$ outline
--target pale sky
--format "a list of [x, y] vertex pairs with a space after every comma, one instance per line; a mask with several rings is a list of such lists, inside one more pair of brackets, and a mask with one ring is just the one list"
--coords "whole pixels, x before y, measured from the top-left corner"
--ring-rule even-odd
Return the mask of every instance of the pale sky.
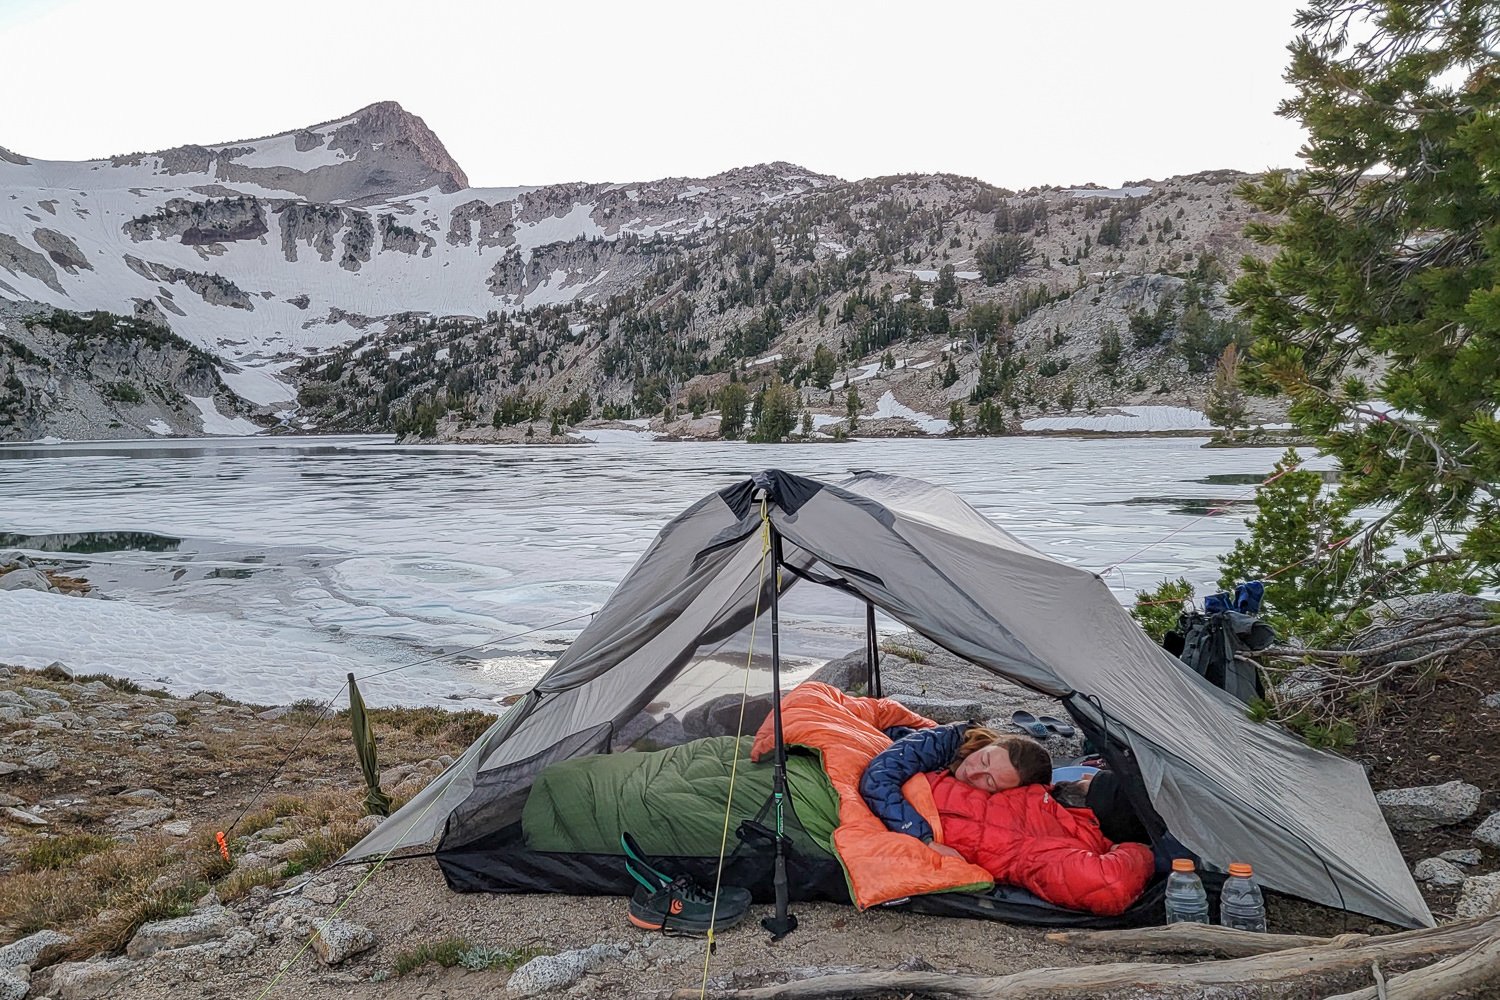
[[38, 159], [80, 159], [261, 136], [338, 118], [375, 101], [394, 100], [426, 121], [477, 187], [702, 175], [778, 159], [846, 178], [935, 171], [972, 175], [1003, 186], [1123, 182], [1219, 168], [1294, 167], [1302, 134], [1273, 111], [1290, 89], [1281, 79], [1296, 3], [1282, 0], [1230, 4], [1211, 0], [989, 0], [985, 2], [635, 0], [565, 3], [459, 0], [0, 0], [0, 39], [6, 94], [0, 102], [0, 145]]

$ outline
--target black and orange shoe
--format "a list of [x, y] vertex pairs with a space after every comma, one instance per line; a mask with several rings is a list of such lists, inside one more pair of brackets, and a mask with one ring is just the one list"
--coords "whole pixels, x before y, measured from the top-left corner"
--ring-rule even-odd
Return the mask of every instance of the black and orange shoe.
[[636, 927], [668, 933], [706, 935], [711, 926], [716, 931], [733, 926], [744, 918], [751, 904], [751, 894], [747, 888], [720, 886], [716, 910], [713, 896], [686, 875], [674, 877], [651, 864], [630, 835], [626, 833], [622, 837], [627, 871], [638, 884], [629, 904], [629, 919]]
[[644, 884], [637, 887], [629, 903], [628, 913], [630, 922], [643, 929], [671, 933], [703, 935], [712, 927], [716, 932], [732, 927], [744, 918], [751, 904], [751, 895], [748, 890], [737, 887], [721, 887], [716, 911], [713, 896], [686, 876], [680, 876], [651, 893]]

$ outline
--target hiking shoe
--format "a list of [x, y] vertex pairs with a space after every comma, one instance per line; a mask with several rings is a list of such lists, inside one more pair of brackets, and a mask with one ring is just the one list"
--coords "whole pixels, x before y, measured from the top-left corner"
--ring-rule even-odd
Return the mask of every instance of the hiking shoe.
[[744, 918], [751, 904], [751, 893], [742, 887], [720, 887], [716, 913], [712, 894], [704, 890], [687, 876], [680, 876], [651, 893], [644, 884], [637, 887], [629, 903], [628, 914], [631, 924], [646, 930], [698, 935], [707, 934], [711, 925], [716, 931], [732, 927]]

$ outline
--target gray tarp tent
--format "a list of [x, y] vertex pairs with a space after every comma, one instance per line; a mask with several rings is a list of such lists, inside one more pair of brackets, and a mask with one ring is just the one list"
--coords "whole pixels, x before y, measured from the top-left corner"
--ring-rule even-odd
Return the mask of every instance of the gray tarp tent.
[[1012, 537], [945, 488], [903, 477], [863, 472], [835, 485], [772, 471], [708, 496], [668, 523], [595, 617], [543, 678], [440, 777], [357, 845], [345, 860], [366, 859], [444, 839], [474, 839], [517, 818], [531, 775], [551, 760], [602, 751], [665, 690], [694, 689], [693, 654], [714, 639], [733, 635], [770, 602], [757, 593], [763, 555], [762, 494], [789, 567], [834, 580], [938, 645], [1017, 684], [1063, 699], [1076, 716], [1104, 725], [1130, 747], [1151, 803], [1174, 835], [1213, 868], [1224, 871], [1232, 860], [1253, 859], [1258, 880], [1270, 888], [1410, 927], [1434, 923], [1382, 816], [1360, 765], [1308, 746], [1280, 728], [1252, 722], [1239, 702], [1202, 679], [1149, 639], [1094, 572], [1061, 563]]

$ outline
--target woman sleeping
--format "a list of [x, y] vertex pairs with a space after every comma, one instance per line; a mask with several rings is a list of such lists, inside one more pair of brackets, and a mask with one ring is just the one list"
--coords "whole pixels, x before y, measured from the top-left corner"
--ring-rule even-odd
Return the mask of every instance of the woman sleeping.
[[[869, 762], [860, 782], [860, 792], [869, 808], [890, 830], [915, 836], [941, 855], [958, 856], [989, 871], [996, 881], [1020, 886], [1057, 905], [1108, 915], [1120, 914], [1139, 897], [1155, 868], [1152, 849], [1140, 843], [1111, 844], [1090, 809], [1065, 807], [1049, 790], [1052, 762], [1040, 744], [1020, 735], [1002, 735], [978, 726], [959, 724], [915, 730], [903, 736]], [[904, 784], [918, 774], [926, 774], [941, 823], [942, 843], [935, 842], [931, 825], [914, 809], [901, 790]]]

